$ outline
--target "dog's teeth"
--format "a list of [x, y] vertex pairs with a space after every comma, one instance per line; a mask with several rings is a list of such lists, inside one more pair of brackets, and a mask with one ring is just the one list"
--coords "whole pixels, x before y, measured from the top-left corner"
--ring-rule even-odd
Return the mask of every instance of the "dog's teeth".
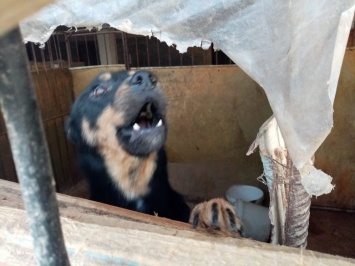
[[163, 124], [161, 119], [160, 119], [156, 126], [157, 127], [162, 126], [162, 124]]
[[133, 125], [133, 129], [137, 131], [138, 130], [140, 130], [140, 126], [136, 123]]

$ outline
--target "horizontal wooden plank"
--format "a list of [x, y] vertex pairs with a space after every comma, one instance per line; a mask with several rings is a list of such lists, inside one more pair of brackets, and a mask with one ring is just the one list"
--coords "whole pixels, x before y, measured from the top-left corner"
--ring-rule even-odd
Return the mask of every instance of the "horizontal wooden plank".
[[0, 36], [18, 25], [19, 21], [31, 15], [35, 12], [49, 3], [53, 0], [30, 0], [32, 1], [24, 0], [0, 0]]
[[[61, 195], [57, 195], [60, 207], [61, 219], [66, 245], [72, 265], [116, 265], [120, 264], [135, 265], [229, 265], [241, 264], [242, 265], [353, 265], [355, 260], [305, 250], [267, 244], [246, 239], [220, 238], [205, 235], [191, 229], [190, 225], [133, 212], [77, 198]], [[0, 248], [0, 264], [11, 265], [31, 265], [35, 263], [31, 238], [28, 229], [25, 212], [22, 208], [21, 194], [18, 185], [7, 181], [0, 181]]]

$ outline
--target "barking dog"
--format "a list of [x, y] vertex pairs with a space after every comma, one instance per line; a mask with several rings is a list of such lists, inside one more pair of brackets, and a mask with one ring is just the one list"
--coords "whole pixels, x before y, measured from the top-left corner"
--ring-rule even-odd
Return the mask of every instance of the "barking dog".
[[145, 71], [132, 72], [122, 71], [120, 72], [107, 72], [97, 76], [75, 102], [72, 109], [66, 125], [67, 138], [76, 145], [78, 152], [78, 161], [80, 169], [89, 183], [92, 200], [145, 213], [191, 223], [196, 228], [203, 228], [217, 233], [235, 236], [239, 235], [240, 221], [236, 216], [233, 207], [224, 200], [216, 199], [197, 205], [191, 213], [182, 196], [172, 189], [168, 181], [167, 160], [164, 145], [167, 136], [166, 113], [166, 102], [157, 79], [152, 73]]

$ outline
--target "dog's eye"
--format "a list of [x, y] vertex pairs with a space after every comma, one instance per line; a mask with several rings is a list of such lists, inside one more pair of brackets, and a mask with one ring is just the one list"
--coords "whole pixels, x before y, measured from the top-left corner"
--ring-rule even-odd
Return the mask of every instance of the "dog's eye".
[[107, 91], [107, 87], [103, 86], [99, 85], [101, 86], [96, 87], [93, 93], [94, 96], [99, 96], [103, 94]]

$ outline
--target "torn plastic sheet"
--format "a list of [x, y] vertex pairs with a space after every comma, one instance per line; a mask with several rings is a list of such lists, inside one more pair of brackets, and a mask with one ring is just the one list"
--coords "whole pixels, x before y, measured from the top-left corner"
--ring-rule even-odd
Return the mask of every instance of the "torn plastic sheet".
[[167, 1], [149, 0], [144, 1], [134, 0], [75, 0], [58, 0], [21, 23], [21, 30], [25, 41], [44, 43], [57, 26], [64, 25], [71, 27], [99, 27], [106, 22], [113, 27], [129, 33], [154, 36], [170, 45], [174, 43], [180, 52], [185, 52], [189, 46], [204, 46], [211, 41], [226, 54], [251, 77], [261, 85], [265, 91], [295, 166], [300, 169], [307, 163], [329, 133], [333, 125], [333, 103], [343, 58], [355, 8], [355, 0], [340, 0], [336, 1], [322, 0], [313, 1], [305, 0], [292, 1], [276, 0], [229, 0], [221, 1], [171, 0]]
[[332, 178], [327, 175], [313, 166], [313, 160], [308, 161], [300, 171], [295, 167], [290, 157], [281, 133], [280, 129], [274, 116], [271, 116], [261, 127], [254, 142], [249, 149], [247, 155], [251, 154], [258, 146], [264, 170], [265, 182], [269, 190], [270, 198], [269, 216], [272, 224], [271, 242], [274, 244], [279, 244], [296, 247], [306, 247], [307, 243], [308, 230], [311, 200], [312, 195], [318, 196], [330, 192], [333, 187], [331, 183]]
[[[247, 155], [250, 155], [258, 146], [259, 148], [264, 170], [264, 174], [267, 180], [267, 181], [273, 178], [275, 169], [271, 164], [276, 163], [277, 167], [277, 175], [281, 177], [286, 175], [286, 166], [290, 164], [287, 159], [288, 155], [288, 151], [286, 147], [278, 124], [274, 116], [272, 116], [260, 128], [255, 141], [253, 143], [249, 149]], [[313, 160], [309, 160], [301, 169], [299, 169], [297, 174], [301, 176], [301, 183], [309, 195], [314, 196], [318, 196], [330, 193], [334, 187], [331, 183], [332, 177], [317, 169], [313, 165]]]
[[308, 194], [315, 196], [321, 196], [321, 195], [330, 193], [332, 191], [334, 187], [331, 183], [332, 179], [332, 177], [321, 171], [312, 166], [310, 166], [307, 164], [300, 170], [301, 172], [302, 180], [302, 184], [306, 190]]

